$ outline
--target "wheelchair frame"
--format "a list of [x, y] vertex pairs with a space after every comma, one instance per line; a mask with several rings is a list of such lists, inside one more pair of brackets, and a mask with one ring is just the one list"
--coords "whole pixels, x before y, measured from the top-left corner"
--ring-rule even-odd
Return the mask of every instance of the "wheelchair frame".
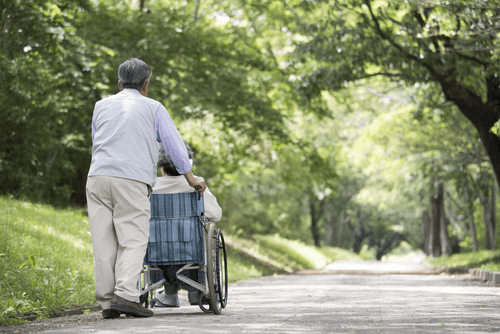
[[[201, 210], [201, 215], [197, 216], [202, 228], [203, 258], [204, 263], [186, 263], [180, 264], [182, 267], [176, 271], [176, 279], [202, 292], [198, 304], [201, 310], [207, 313], [221, 314], [222, 310], [227, 305], [228, 289], [227, 259], [224, 239], [222, 231], [216, 228], [214, 223], [206, 221], [204, 215], [204, 211]], [[138, 283], [141, 296], [140, 301], [146, 307], [154, 307], [153, 299], [156, 288], [167, 281], [165, 277], [157, 282], [151, 282], [150, 273], [155, 270], [161, 270], [156, 265], [148, 264], [145, 258], [145, 263]], [[192, 269], [201, 269], [204, 279], [203, 283], [197, 282], [182, 273]], [[201, 196], [197, 192], [185, 194], [190, 198], [192, 204], [192, 196]], [[203, 199], [201, 197], [201, 205], [203, 210]], [[172, 195], [174, 194], [160, 194], [164, 196]], [[153, 193], [152, 197], [158, 195]], [[163, 259], [168, 262], [170, 259]], [[198, 197], [198, 202], [200, 202], [200, 197]], [[153, 202], [151, 199], [151, 204], [153, 207]], [[204, 306], [208, 304], [208, 309]]]

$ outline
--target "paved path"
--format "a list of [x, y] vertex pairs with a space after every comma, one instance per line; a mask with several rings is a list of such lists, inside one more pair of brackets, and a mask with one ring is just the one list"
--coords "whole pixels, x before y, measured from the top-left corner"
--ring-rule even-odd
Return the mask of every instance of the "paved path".
[[[125, 318], [104, 321], [98, 313], [59, 318], [20, 326], [9, 326], [5, 332], [14, 333], [14, 328], [20, 333], [38, 332], [51, 333], [219, 333], [398, 333], [481, 333], [500, 332], [500, 288], [488, 286], [465, 275], [458, 276], [440, 275], [422, 275], [421, 267], [412, 270], [402, 269], [403, 265], [392, 264], [389, 271], [402, 273], [392, 274], [372, 273], [374, 263], [366, 263], [364, 267], [359, 263], [351, 265], [364, 274], [343, 274], [340, 265], [348, 266], [348, 263], [338, 263], [327, 268], [334, 270], [314, 273], [268, 277], [231, 284], [229, 291], [229, 306], [218, 316], [205, 314], [196, 306], [183, 306], [177, 309], [155, 309], [155, 316], [147, 319]], [[187, 305], [187, 297], [182, 294], [183, 304]]]
[[343, 272], [345, 273], [356, 272], [387, 273], [432, 273], [432, 268], [426, 268], [423, 262], [423, 258], [419, 257], [411, 261], [403, 262], [392, 262], [370, 261], [337, 261], [327, 266], [325, 270], [332, 272]]

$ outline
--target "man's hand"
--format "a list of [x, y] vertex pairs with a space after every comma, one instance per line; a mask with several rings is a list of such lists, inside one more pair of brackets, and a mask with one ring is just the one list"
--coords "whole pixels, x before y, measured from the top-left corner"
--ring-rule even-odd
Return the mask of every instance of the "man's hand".
[[195, 188], [195, 190], [201, 194], [205, 191], [207, 186], [203, 177], [195, 176], [192, 172], [192, 171], [187, 172], [189, 173], [184, 174], [184, 176], [191, 187]]

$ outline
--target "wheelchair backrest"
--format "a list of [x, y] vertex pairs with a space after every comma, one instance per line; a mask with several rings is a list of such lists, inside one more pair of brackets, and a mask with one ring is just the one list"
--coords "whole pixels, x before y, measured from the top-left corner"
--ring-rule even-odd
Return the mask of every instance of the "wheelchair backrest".
[[204, 209], [203, 196], [199, 197], [198, 193], [193, 192], [191, 193], [159, 194], [152, 194], [150, 199], [151, 207], [150, 233], [149, 237], [148, 248], [145, 259], [145, 264], [160, 265], [175, 265], [189, 263], [203, 263], [204, 259], [203, 252], [203, 241], [202, 222], [204, 215]]
[[151, 209], [151, 218], [171, 218], [194, 217], [202, 217], [204, 214], [204, 205], [203, 196], [199, 196], [195, 191], [190, 193], [157, 194], [152, 194], [150, 199]]

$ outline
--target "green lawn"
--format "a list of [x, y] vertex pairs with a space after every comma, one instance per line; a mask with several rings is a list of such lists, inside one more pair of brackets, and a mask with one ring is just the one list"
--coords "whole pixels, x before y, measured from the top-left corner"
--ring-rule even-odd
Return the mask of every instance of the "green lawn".
[[4, 323], [17, 314], [48, 316], [54, 311], [79, 306], [94, 305], [91, 238], [88, 229], [88, 220], [81, 212], [74, 210], [56, 210], [48, 206], [33, 204], [27, 202], [10, 200], [0, 197], [0, 271], [0, 323]]

